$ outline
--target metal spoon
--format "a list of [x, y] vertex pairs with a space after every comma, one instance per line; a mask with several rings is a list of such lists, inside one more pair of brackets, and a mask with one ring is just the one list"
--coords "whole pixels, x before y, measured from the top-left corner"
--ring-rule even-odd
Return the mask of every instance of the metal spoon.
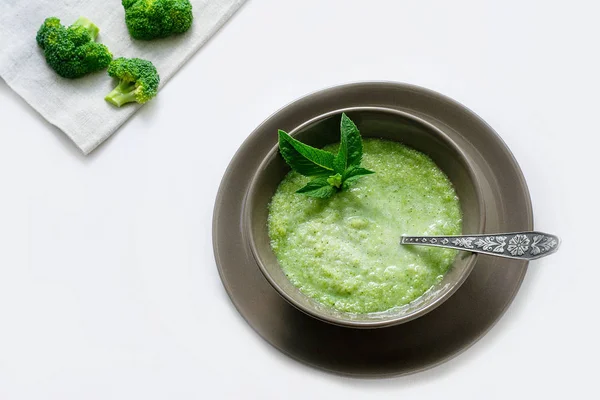
[[502, 257], [515, 259], [532, 260], [540, 258], [556, 252], [560, 245], [560, 240], [557, 236], [535, 231], [530, 232], [521, 232], [493, 234], [450, 236], [402, 236], [400, 243], [406, 245], [414, 245], [431, 246], [449, 248]]

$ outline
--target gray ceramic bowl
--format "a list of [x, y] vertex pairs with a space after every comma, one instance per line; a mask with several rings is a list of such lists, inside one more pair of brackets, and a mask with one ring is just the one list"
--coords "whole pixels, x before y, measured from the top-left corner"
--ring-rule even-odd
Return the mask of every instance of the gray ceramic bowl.
[[[290, 170], [275, 146], [262, 162], [253, 178], [246, 196], [242, 231], [262, 273], [281, 296], [298, 309], [320, 320], [342, 326], [357, 328], [373, 328], [390, 326], [406, 322], [423, 315], [439, 306], [457, 290], [470, 274], [477, 259], [477, 254], [462, 252], [457, 256], [451, 269], [440, 283], [418, 299], [402, 308], [390, 312], [359, 315], [341, 312], [321, 304], [306, 296], [290, 282], [283, 272], [270, 246], [267, 225], [268, 205], [279, 184]], [[460, 199], [463, 213], [463, 232], [473, 234], [483, 233], [485, 224], [483, 196], [471, 163], [460, 148], [442, 132], [430, 124], [411, 114], [386, 108], [372, 107], [359, 107], [330, 112], [308, 121], [289, 132], [294, 138], [318, 148], [339, 141], [339, 125], [342, 111], [346, 113], [357, 125], [363, 137], [374, 137], [397, 141], [429, 155], [451, 180]], [[389, 241], [399, 241], [399, 237], [390, 237]]]

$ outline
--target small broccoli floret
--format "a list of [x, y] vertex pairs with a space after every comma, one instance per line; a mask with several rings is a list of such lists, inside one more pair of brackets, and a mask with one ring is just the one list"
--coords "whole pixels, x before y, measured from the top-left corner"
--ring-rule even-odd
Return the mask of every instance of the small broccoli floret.
[[37, 34], [36, 39], [39, 46], [43, 49], [45, 49], [46, 45], [45, 43], [46, 39], [50, 33], [55, 31], [56, 29], [65, 28], [61, 24], [59, 19], [55, 17], [50, 17], [45, 20], [43, 24], [40, 28]]
[[61, 24], [59, 18], [51, 17], [46, 19], [37, 34], [36, 41], [43, 50], [47, 63], [62, 77], [74, 79], [105, 68], [109, 65], [112, 59], [112, 55], [107, 47], [95, 41], [100, 29], [86, 18], [81, 17], [73, 24], [67, 28]]
[[119, 107], [130, 102], [145, 103], [157, 95], [160, 78], [158, 73], [153, 64], [149, 61], [137, 58], [128, 59], [124, 58], [117, 58], [109, 65], [108, 74], [112, 77], [120, 79], [119, 85], [104, 98], [109, 102]]
[[191, 27], [193, 19], [192, 6], [189, 0], [121, 0], [125, 10], [125, 21], [131, 36], [135, 39], [148, 40], [166, 37], [171, 35], [185, 32]]

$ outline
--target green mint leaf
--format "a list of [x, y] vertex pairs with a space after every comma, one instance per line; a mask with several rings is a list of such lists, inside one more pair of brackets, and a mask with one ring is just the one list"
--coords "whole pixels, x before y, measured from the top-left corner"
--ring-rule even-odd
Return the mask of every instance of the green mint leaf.
[[327, 181], [330, 185], [335, 187], [339, 189], [342, 185], [343, 181], [342, 176], [340, 173], [338, 173], [334, 175], [329, 177], [327, 180]]
[[343, 177], [343, 189], [347, 189], [350, 185], [359, 179], [360, 177], [371, 174], [373, 174], [376, 172], [360, 167], [352, 167], [347, 170]]
[[329, 175], [333, 172], [334, 156], [332, 153], [309, 146], [293, 138], [284, 131], [278, 130], [279, 140], [279, 146], [280, 152], [284, 159], [291, 168], [302, 175], [309, 176]]
[[351, 119], [343, 112], [341, 119], [341, 144], [340, 149], [345, 146], [346, 150], [346, 163], [343, 173], [347, 169], [353, 166], [359, 166], [362, 160], [363, 152], [362, 138], [358, 129]]
[[323, 199], [328, 198], [336, 192], [336, 188], [330, 185], [327, 177], [318, 177], [308, 182], [308, 184], [295, 192], [297, 193], [306, 195], [310, 197], [319, 198]]
[[343, 176], [343, 180], [346, 180], [351, 178], [355, 178], [366, 175], [373, 174], [376, 172], [360, 167], [352, 167], [347, 170]]
[[339, 149], [337, 154], [334, 159], [334, 171], [338, 174], [343, 174], [347, 167], [347, 147], [343, 145], [345, 144], [342, 142]]
[[347, 165], [348, 159], [348, 144], [347, 137], [342, 132], [339, 149], [337, 154], [335, 157], [333, 167], [334, 165], [334, 171], [338, 174], [343, 174], [349, 166]]

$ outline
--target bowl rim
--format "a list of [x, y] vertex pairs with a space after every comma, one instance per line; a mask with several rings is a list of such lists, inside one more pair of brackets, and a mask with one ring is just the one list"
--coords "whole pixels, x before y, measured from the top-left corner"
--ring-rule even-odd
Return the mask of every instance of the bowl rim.
[[[453, 295], [462, 285], [471, 273], [479, 257], [479, 253], [471, 253], [465, 269], [449, 290], [430, 304], [407, 314], [400, 316], [369, 321], [355, 321], [348, 319], [337, 318], [320, 312], [316, 309], [307, 307], [299, 303], [280, 286], [270, 274], [264, 264], [255, 240], [253, 231], [251, 227], [251, 214], [253, 198], [252, 194], [257, 190], [257, 183], [262, 173], [278, 152], [278, 144], [275, 144], [262, 160], [254, 173], [243, 200], [242, 233], [254, 259], [264, 277], [280, 296], [297, 309], [310, 316], [324, 322], [344, 327], [369, 329], [386, 327], [400, 324], [411, 321], [432, 311]], [[446, 133], [427, 121], [411, 113], [386, 107], [372, 106], [354, 106], [329, 111], [313, 117], [290, 130], [288, 134], [293, 137], [307, 127], [327, 118], [344, 113], [367, 111], [387, 113], [411, 120], [425, 127], [428, 131], [432, 132], [454, 151], [459, 157], [464, 165], [469, 177], [474, 184], [474, 190], [479, 206], [479, 231], [471, 234], [483, 234], [485, 230], [486, 218], [485, 203], [480, 181], [476, 174], [473, 162], [468, 158], [464, 152]]]

